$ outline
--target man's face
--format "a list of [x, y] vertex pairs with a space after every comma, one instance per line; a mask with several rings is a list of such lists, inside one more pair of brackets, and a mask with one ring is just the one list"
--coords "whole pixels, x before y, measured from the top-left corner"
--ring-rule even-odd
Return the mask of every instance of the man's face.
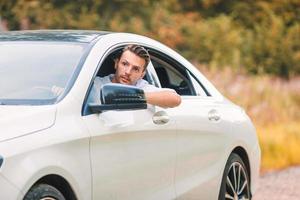
[[135, 85], [135, 83], [145, 75], [144, 64], [145, 66], [145, 60], [132, 52], [128, 50], [121, 55], [120, 59], [116, 60], [115, 65], [116, 71], [115, 76], [113, 80], [113, 82], [120, 83], [128, 85]]

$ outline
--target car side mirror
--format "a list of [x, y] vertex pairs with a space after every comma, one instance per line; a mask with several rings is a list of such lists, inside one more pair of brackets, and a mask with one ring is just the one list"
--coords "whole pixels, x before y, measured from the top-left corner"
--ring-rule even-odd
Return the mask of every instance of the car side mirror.
[[101, 88], [100, 95], [101, 104], [89, 104], [89, 106], [94, 114], [95, 113], [101, 112], [107, 110], [125, 110], [146, 109], [147, 105], [145, 97], [144, 92], [143, 90], [133, 86], [131, 86], [120, 84], [113, 83], [109, 84], [106, 84]]

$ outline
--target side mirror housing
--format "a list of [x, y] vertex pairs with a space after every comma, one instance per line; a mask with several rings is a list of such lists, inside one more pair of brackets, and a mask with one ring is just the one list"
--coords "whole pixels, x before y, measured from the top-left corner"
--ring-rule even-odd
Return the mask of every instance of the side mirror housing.
[[120, 84], [112, 83], [110, 84], [106, 84], [101, 88], [100, 95], [101, 104], [89, 104], [89, 106], [93, 113], [96, 113], [101, 112], [107, 110], [125, 110], [146, 109], [147, 105], [145, 97], [144, 92], [143, 90], [133, 86], [131, 86]]

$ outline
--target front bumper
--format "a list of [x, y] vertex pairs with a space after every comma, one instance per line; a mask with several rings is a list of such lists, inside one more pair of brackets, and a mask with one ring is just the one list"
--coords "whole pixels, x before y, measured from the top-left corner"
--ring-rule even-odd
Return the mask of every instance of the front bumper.
[[0, 199], [7, 200], [17, 200], [20, 195], [21, 191], [19, 190], [11, 183], [1, 174], [0, 175]]

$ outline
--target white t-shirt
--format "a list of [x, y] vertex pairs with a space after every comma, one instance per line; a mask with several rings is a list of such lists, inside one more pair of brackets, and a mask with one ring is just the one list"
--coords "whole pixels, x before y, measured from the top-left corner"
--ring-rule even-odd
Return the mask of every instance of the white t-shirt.
[[[98, 77], [98, 76], [95, 78], [93, 86], [90, 94], [88, 100], [89, 103], [101, 103], [100, 100], [100, 91], [102, 86], [109, 83], [112, 83], [112, 80], [114, 76], [114, 74], [109, 75], [104, 77]], [[134, 86], [138, 87], [138, 88], [142, 89], [146, 92], [153, 92], [158, 91], [169, 90], [173, 91], [172, 89], [164, 88], [159, 88], [153, 85], [149, 84], [146, 80], [143, 79], [139, 79]]]

